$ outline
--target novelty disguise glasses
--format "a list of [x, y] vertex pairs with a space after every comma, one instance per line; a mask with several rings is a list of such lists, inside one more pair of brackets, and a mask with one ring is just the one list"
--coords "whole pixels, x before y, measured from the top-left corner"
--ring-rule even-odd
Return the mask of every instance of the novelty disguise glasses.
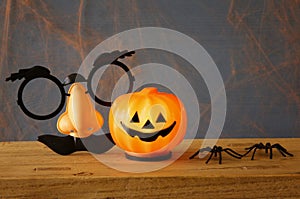
[[[68, 95], [65, 91], [64, 86], [71, 84], [75, 82], [87, 82], [87, 91], [92, 98], [100, 105], [111, 107], [111, 102], [100, 99], [92, 89], [92, 80], [95, 74], [101, 67], [109, 64], [111, 65], [115, 65], [122, 68], [128, 76], [129, 82], [129, 87], [127, 93], [132, 92], [134, 78], [129, 69], [125, 64], [119, 61], [121, 59], [132, 56], [135, 52], [133, 51], [114, 51], [110, 53], [105, 53], [99, 56], [94, 63], [94, 66], [88, 76], [87, 80], [81, 75], [76, 73], [70, 74], [62, 83], [54, 76], [50, 74], [50, 70], [45, 67], [41, 66], [35, 66], [31, 68], [25, 69], [20, 69], [18, 73], [12, 73], [10, 77], [6, 78], [6, 82], [7, 81], [11, 80], [12, 82], [18, 79], [18, 80], [25, 79], [20, 86], [18, 92], [18, 97], [17, 102], [20, 107], [25, 114], [30, 117], [34, 119], [40, 120], [44, 120], [49, 119], [55, 116], [63, 109], [66, 99]], [[23, 97], [23, 93], [25, 88], [28, 83], [37, 78], [44, 78], [49, 80], [56, 84], [59, 89], [61, 97], [58, 105], [56, 109], [50, 113], [45, 115], [37, 114], [32, 111], [25, 105]]]

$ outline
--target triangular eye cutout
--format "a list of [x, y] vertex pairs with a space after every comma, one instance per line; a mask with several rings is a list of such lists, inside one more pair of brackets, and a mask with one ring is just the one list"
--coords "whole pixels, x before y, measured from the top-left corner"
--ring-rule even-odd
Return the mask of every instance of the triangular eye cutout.
[[156, 121], [156, 123], [161, 123], [166, 122], [166, 121], [162, 114], [160, 113]]
[[139, 123], [140, 122], [139, 119], [137, 112], [136, 111], [130, 122], [133, 123]]

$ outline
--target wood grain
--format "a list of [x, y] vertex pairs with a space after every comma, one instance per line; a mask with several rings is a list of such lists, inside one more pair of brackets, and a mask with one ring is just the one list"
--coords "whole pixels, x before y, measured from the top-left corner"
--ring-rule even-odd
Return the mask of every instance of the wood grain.
[[[239, 152], [244, 152], [244, 148], [259, 142], [279, 143], [293, 153], [295, 157], [282, 157], [275, 149], [273, 159], [269, 159], [268, 155], [259, 150], [253, 161], [249, 155], [240, 160], [235, 159], [223, 153], [223, 164], [219, 165], [217, 159], [213, 158], [209, 163], [205, 164], [207, 158], [189, 160], [189, 158], [201, 145], [202, 140], [195, 140], [186, 152], [176, 161], [167, 167], [160, 170], [146, 173], [131, 173], [121, 172], [108, 167], [98, 161], [89, 152], [81, 152], [66, 156], [61, 156], [54, 153], [42, 144], [37, 142], [0, 142], [0, 198], [300, 198], [300, 174], [299, 159], [300, 153], [299, 146], [300, 138], [284, 139], [223, 139], [218, 141], [218, 145], [231, 148]], [[112, 156], [119, 156], [120, 162], [125, 155], [114, 148], [117, 152]]]

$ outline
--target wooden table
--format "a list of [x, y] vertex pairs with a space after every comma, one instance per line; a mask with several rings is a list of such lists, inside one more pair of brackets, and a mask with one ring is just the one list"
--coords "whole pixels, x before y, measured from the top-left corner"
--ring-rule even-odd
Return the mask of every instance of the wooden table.
[[[130, 173], [118, 171], [106, 166], [97, 160], [89, 152], [78, 152], [68, 156], [61, 156], [54, 153], [42, 144], [38, 142], [0, 142], [0, 198], [300, 198], [300, 137], [291, 139], [222, 139], [218, 141], [218, 145], [231, 148], [239, 152], [245, 152], [244, 148], [259, 142], [279, 143], [293, 153], [295, 157], [282, 157], [276, 149], [272, 160], [263, 150], [258, 150], [254, 160], [250, 160], [251, 155], [239, 160], [223, 153], [223, 164], [218, 165], [218, 159], [213, 158], [208, 164], [204, 164], [207, 158], [189, 160], [189, 158], [201, 145], [202, 140], [195, 140], [186, 152], [172, 164], [160, 170], [146, 173]], [[118, 152], [113, 156], [120, 156], [120, 161], [125, 155]]]

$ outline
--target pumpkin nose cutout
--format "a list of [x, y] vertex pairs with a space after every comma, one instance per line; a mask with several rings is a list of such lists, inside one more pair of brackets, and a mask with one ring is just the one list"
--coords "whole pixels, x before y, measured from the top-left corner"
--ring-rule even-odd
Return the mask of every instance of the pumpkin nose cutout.
[[142, 128], [143, 129], [154, 129], [154, 127], [152, 123], [151, 123], [148, 119]]

